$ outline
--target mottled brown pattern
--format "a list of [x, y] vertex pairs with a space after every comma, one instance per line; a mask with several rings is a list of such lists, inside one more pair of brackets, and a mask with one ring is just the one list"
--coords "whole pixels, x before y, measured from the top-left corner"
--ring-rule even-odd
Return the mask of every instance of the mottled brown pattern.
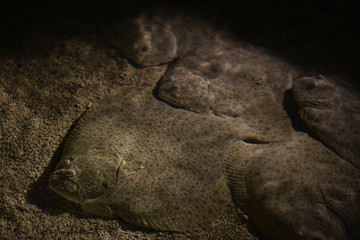
[[[277, 104], [268, 100], [250, 107], [241, 118], [222, 118], [171, 107], [153, 96], [151, 89], [128, 87], [124, 87], [114, 94], [110, 94], [96, 104], [81, 117], [66, 141], [64, 149], [56, 170], [50, 177], [50, 188], [70, 200], [80, 204], [86, 213], [106, 217], [119, 217], [127, 221], [146, 227], [160, 230], [189, 231], [199, 228], [209, 228], [218, 219], [224, 208], [231, 201], [230, 194], [223, 171], [223, 161], [224, 149], [233, 142], [245, 139], [268, 142], [292, 139], [292, 132], [290, 122]], [[261, 115], [266, 111], [270, 115]]]
[[183, 13], [163, 8], [156, 8], [144, 12], [130, 21], [118, 24], [111, 28], [108, 26], [104, 27], [104, 34], [112, 44], [118, 49], [120, 53], [140, 66], [147, 66], [163, 64], [178, 59], [169, 68], [160, 82], [156, 93], [159, 98], [175, 106], [202, 113], [213, 113], [217, 115], [240, 116], [246, 108], [261, 97], [272, 96], [278, 103], [282, 104], [284, 92], [291, 88], [293, 79], [296, 71], [287, 63], [272, 55], [261, 48], [234, 40], [228, 32], [214, 28], [210, 23], [198, 18], [189, 16]]
[[313, 139], [304, 133], [297, 132], [293, 140], [280, 143], [257, 145], [240, 142], [229, 148], [226, 160], [226, 171], [234, 199], [262, 231], [274, 239], [358, 239], [360, 235], [358, 224], [360, 220], [358, 213], [360, 209], [360, 172], [349, 163], [338, 156], [319, 142]]
[[89, 110], [78, 122], [67, 140], [56, 171], [50, 176], [50, 188], [61, 195], [80, 204], [86, 213], [106, 217], [119, 217], [127, 221], [150, 228], [161, 230], [190, 231], [200, 227], [207, 228], [211, 227], [232, 199], [222, 171], [222, 149], [240, 136], [240, 132], [232, 122], [219, 118], [213, 118], [174, 108], [154, 98], [150, 89], [124, 87], [114, 95], [107, 96]]
[[[310, 138], [298, 137], [291, 141], [284, 142], [279, 149], [272, 144], [268, 146], [270, 150], [262, 156], [258, 155], [261, 145], [243, 153], [241, 147], [232, 157], [242, 164], [249, 158], [249, 166], [236, 169], [229, 162], [230, 187], [239, 203], [263, 232], [274, 239], [356, 239], [359, 234], [355, 224], [360, 221], [356, 216], [359, 211], [358, 190], [359, 176], [357, 169], [348, 164], [343, 170], [344, 161], [319, 143]], [[200, 36], [196, 42], [188, 41], [182, 54], [170, 54], [177, 51], [179, 42], [173, 41], [173, 48], [166, 47], [162, 49], [159, 41], [150, 37], [148, 43], [155, 47], [150, 49], [155, 53], [161, 49], [162, 56], [167, 53], [169, 57], [164, 62], [177, 58], [169, 67], [159, 83], [155, 92], [159, 98], [175, 106], [201, 113], [237, 118], [247, 114], [249, 107], [265, 98], [274, 100], [282, 104], [285, 91], [291, 88], [295, 73], [291, 66], [257, 47], [235, 41], [226, 33], [217, 31], [205, 24], [205, 29], [210, 29], [210, 34]], [[315, 104], [321, 108], [320, 114], [310, 116], [302, 108], [301, 113], [309, 125], [318, 125], [310, 128], [320, 129], [324, 132], [341, 132], [340, 142], [331, 137], [323, 141], [334, 148], [343, 157], [353, 154], [350, 158], [357, 158], [358, 138], [356, 122], [359, 111], [349, 98], [339, 104], [337, 90], [332, 94], [325, 94], [320, 101], [315, 100]], [[157, 30], [141, 28], [152, 22], [155, 26], [158, 18], [145, 18], [141, 17], [137, 19], [137, 33], [143, 36], [156, 36]], [[165, 29], [171, 31], [173, 40], [180, 36], [175, 34], [175, 28], [181, 26], [190, 27], [181, 24], [181, 20], [170, 15], [164, 15], [163, 21], [167, 24]], [[328, 96], [337, 103], [335, 112], [326, 108], [329, 101], [324, 101]], [[299, 95], [308, 93], [296, 85], [294, 91], [301, 108], [303, 101], [299, 101]], [[273, 188], [265, 189], [262, 185], [270, 185], [277, 177], [282, 184], [274, 184]], [[253, 139], [246, 139], [247, 144], [258, 143], [260, 133]], [[131, 46], [135, 49], [142, 45], [140, 41], [135, 40]], [[338, 121], [332, 121], [330, 117], [322, 112], [329, 113], [333, 116], [343, 114], [337, 117]], [[197, 34], [199, 25], [194, 24], [192, 30]], [[352, 120], [344, 121], [344, 115], [351, 116]], [[192, 31], [188, 31], [186, 37], [191, 38]], [[170, 37], [169, 32], [163, 32], [163, 36]], [[279, 168], [277, 161], [285, 161]], [[354, 135], [347, 130], [354, 129]], [[352, 114], [344, 112], [352, 109]], [[347, 129], [341, 127], [349, 123]], [[130, 59], [137, 60], [133, 56], [129, 55]], [[348, 140], [344, 135], [352, 136]], [[345, 201], [348, 207], [342, 206]], [[258, 114], [248, 122], [257, 118]], [[294, 166], [290, 161], [298, 163]], [[356, 212], [352, 216], [351, 209]], [[265, 180], [260, 182], [255, 181], [259, 179]], [[318, 167], [319, 161], [323, 167]], [[322, 169], [314, 172], [313, 169]], [[141, 65], [142, 61], [136, 61]]]
[[302, 118], [309, 128], [312, 131], [328, 146], [341, 156], [360, 169], [360, 98], [354, 91], [353, 93], [337, 84], [333, 81], [323, 76], [315, 76], [301, 78], [294, 82], [294, 90], [295, 98], [299, 105]]
[[107, 23], [102, 25], [102, 32], [110, 43], [119, 50], [120, 53], [135, 63], [141, 66], [150, 66], [162, 64], [170, 62], [186, 53], [195, 46], [202, 43], [202, 40], [212, 38], [215, 33], [211, 26], [204, 21], [188, 15], [183, 12], [174, 11], [167, 8], [153, 8], [143, 12], [131, 19], [126, 21], [116, 21], [110, 24]]
[[[13, 9], [2, 8], [10, 15], [4, 15], [11, 24], [6, 21], [1, 23], [0, 88], [0, 219], [0, 238], [11, 239], [175, 239], [255, 239], [262, 238], [247, 220], [247, 216], [232, 205], [226, 209], [226, 214], [209, 230], [183, 234], [139, 229], [120, 220], [102, 219], [87, 216], [74, 204], [56, 195], [47, 188], [49, 174], [55, 167], [59, 153], [62, 148], [61, 142], [76, 119], [88, 108], [109, 92], [120, 88], [124, 85], [142, 85], [153, 86], [166, 70], [165, 66], [146, 69], [135, 69], [108, 47], [94, 34], [84, 34], [83, 26], [78, 26], [81, 15], [74, 18], [68, 10], [79, 6], [76, 2], [59, 11], [65, 4], [55, 2], [22, 6], [15, 3]], [[307, 27], [300, 23], [296, 26], [290, 25], [284, 28], [298, 33], [293, 36], [282, 30], [284, 26], [275, 21], [271, 24], [282, 31], [268, 30], [269, 25], [264, 24], [269, 15], [259, 16], [256, 7], [246, 15], [252, 19], [245, 23], [242, 18], [235, 25], [239, 26], [247, 25], [255, 35], [278, 45], [285, 42], [283, 50], [290, 56], [301, 52], [302, 61], [312, 66], [325, 65], [334, 72], [349, 70], [343, 67], [350, 62], [356, 68], [357, 64], [353, 57], [344, 62], [340, 60], [349, 58], [343, 51], [354, 52], [347, 42], [340, 47], [337, 37], [344, 34], [335, 34], [329, 39], [323, 36], [326, 43], [333, 41], [329, 51], [313, 53], [319, 57], [308, 62], [307, 53], [317, 50], [319, 45], [326, 45], [315, 35], [319, 32], [316, 28], [307, 35], [302, 31]], [[336, 211], [341, 212], [348, 223], [347, 229], [354, 229], [351, 224], [356, 222], [358, 204], [351, 209], [341, 203], [352, 197], [356, 200], [356, 194], [341, 196], [342, 189], [334, 191], [331, 184], [326, 199]], [[321, 25], [322, 32], [333, 29], [333, 23], [339, 19], [330, 13], [329, 18], [321, 20], [322, 12], [318, 14], [318, 8], [314, 7], [314, 15], [320, 22], [309, 17], [306, 9], [306, 21], [312, 26], [314, 22]], [[307, 39], [301, 46], [293, 45], [294, 38], [297, 42]], [[239, 16], [239, 9], [234, 8], [236, 21]], [[185, 38], [185, 47], [193, 40]], [[342, 33], [344, 33], [344, 24], [339, 24]], [[336, 61], [328, 61], [331, 54]], [[268, 12], [268, 8], [261, 8], [263, 13]], [[288, 9], [281, 2], [282, 10]], [[249, 11], [245, 6], [240, 12]], [[113, 9], [118, 13], [124, 9]], [[67, 34], [69, 29], [73, 30], [72, 34]], [[33, 16], [39, 19], [34, 23]], [[239, 32], [245, 34], [240, 26]], [[341, 52], [340, 59], [336, 52]], [[268, 32], [264, 34], [259, 28]], [[350, 183], [343, 188], [348, 189]], [[170, 48], [173, 43], [169, 41]], [[84, 11], [87, 16], [86, 7]]]
[[286, 90], [291, 88], [292, 80], [295, 75], [294, 70], [286, 63], [271, 55], [262, 49], [248, 44], [235, 41], [225, 34], [215, 33], [216, 39], [205, 39], [192, 51], [171, 65], [160, 82], [157, 93], [160, 98], [178, 107], [182, 107], [194, 111], [204, 113], [211, 113], [221, 116], [225, 115], [235, 117], [240, 115], [246, 110], [248, 106], [257, 101], [262, 97], [269, 96], [276, 100], [279, 104], [283, 104], [283, 97]]

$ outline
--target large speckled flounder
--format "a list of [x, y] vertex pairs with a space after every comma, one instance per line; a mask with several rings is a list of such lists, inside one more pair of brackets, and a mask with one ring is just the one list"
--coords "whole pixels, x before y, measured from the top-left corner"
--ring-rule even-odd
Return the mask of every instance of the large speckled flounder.
[[311, 138], [306, 133], [295, 133], [294, 140], [277, 143], [256, 145], [242, 142], [236, 143], [230, 147], [226, 155], [226, 172], [233, 197], [243, 210], [248, 213], [251, 220], [257, 225], [260, 230], [273, 239], [316, 239], [321, 240], [338, 239], [360, 239], [359, 225], [360, 221], [360, 172], [351, 164], [334, 153], [319, 142]]
[[319, 76], [302, 78], [294, 82], [294, 96], [300, 107], [300, 115], [307, 125], [325, 144], [331, 148], [341, 156], [360, 169], [360, 97], [353, 94], [321, 75]]
[[109, 95], [95, 105], [82, 116], [66, 141], [64, 149], [56, 169], [50, 176], [49, 186], [54, 191], [70, 200], [80, 204], [86, 213], [109, 217], [120, 217], [126, 221], [147, 227], [161, 230], [190, 231], [199, 227], [208, 228], [215, 222], [222, 210], [232, 200], [223, 171], [223, 149], [234, 141], [240, 139], [251, 139], [268, 142], [292, 139], [291, 124], [279, 105], [266, 99], [255, 104], [246, 111], [241, 118], [223, 118], [199, 114], [181, 109], [176, 109], [154, 98], [150, 89], [131, 87], [124, 87], [116, 94]]

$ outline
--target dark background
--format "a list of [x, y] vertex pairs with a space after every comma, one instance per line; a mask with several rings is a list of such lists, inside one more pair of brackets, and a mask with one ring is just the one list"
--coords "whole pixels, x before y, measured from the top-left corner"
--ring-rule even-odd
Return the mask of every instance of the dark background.
[[[275, 54], [284, 58], [294, 65], [305, 75], [321, 73], [330, 76], [334, 76], [353, 83], [359, 89], [360, 66], [359, 25], [358, 10], [352, 2], [339, 0], [330, 2], [303, 0], [305, 1], [265, 0], [245, 0], [191, 1], [186, 0], [182, 1], [173, 1], [171, 5], [197, 14], [206, 15], [219, 27], [231, 30], [240, 40], [264, 47], [270, 50]], [[44, 0], [38, 1], [9, 1], [0, 1], [0, 54], [22, 55], [26, 54], [40, 57], [53, 47], [53, 40], [76, 33], [91, 34], [98, 31], [96, 19], [112, 16], [127, 18], [147, 8], [157, 5], [165, 5], [167, 1], [101, 1], [97, 0], [53, 1]]]

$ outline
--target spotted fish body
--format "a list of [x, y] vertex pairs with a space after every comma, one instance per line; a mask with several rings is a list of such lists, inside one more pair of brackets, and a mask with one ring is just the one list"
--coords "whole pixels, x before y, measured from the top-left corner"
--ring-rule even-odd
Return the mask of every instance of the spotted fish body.
[[[250, 217], [260, 230], [273, 239], [358, 239], [360, 235], [358, 229], [359, 217], [359, 171], [349, 163], [356, 165], [358, 154], [358, 134], [349, 141], [333, 136], [334, 132], [327, 124], [339, 125], [353, 121], [358, 117], [344, 112], [341, 107], [352, 105], [343, 100], [340, 108], [326, 99], [331, 95], [312, 95], [302, 89], [299, 81], [294, 84], [294, 92], [302, 111], [302, 116], [323, 141], [350, 162], [347, 162], [336, 155], [319, 142], [302, 133], [296, 133], [292, 141], [292, 129], [278, 132], [284, 121], [271, 121], [282, 117], [284, 112], [277, 107], [283, 103], [284, 92], [292, 87], [295, 71], [288, 64], [257, 47], [237, 42], [224, 32], [217, 32], [208, 25], [177, 15], [158, 13], [153, 15], [146, 12], [134, 20], [131, 28], [122, 25], [123, 29], [135, 29], [138, 37], [131, 40], [128, 48], [117, 47], [123, 54], [140, 66], [153, 65], [170, 62], [168, 69], [158, 84], [155, 94], [160, 99], [174, 106], [200, 113], [212, 117], [216, 116], [241, 122], [242, 133], [235, 143], [225, 145], [225, 170], [227, 179], [233, 198]], [[332, 121], [333, 115], [346, 114], [354, 118], [348, 121]], [[351, 128], [338, 128], [349, 134], [349, 129], [359, 129], [351, 124]], [[122, 42], [121, 37], [112, 38], [113, 42]], [[201, 26], [207, 26], [205, 32], [200, 31]], [[301, 104], [312, 102], [310, 107]], [[252, 143], [270, 143], [268, 144], [250, 144]]]
[[[223, 209], [231, 200], [230, 194], [222, 168], [223, 151], [227, 145], [238, 139], [254, 138], [264, 141], [280, 141], [292, 137], [291, 126], [285, 114], [280, 120], [277, 115], [267, 124], [282, 123], [281, 127], [269, 129], [265, 122], [252, 123], [252, 125], [245, 124], [249, 120], [213, 117], [171, 107], [153, 97], [151, 90], [142, 88], [124, 87], [117, 94], [108, 96], [95, 105], [82, 116], [67, 140], [63, 152], [56, 169], [51, 175], [49, 185], [51, 189], [70, 200], [80, 204], [86, 213], [109, 217], [119, 217], [126, 221], [147, 227], [161, 230], [190, 231], [200, 227], [205, 228], [210, 227], [220, 215]], [[256, 118], [256, 109], [263, 107], [267, 109], [272, 108], [261, 101], [246, 113], [247, 118]]]
[[325, 144], [331, 148], [341, 156], [350, 162], [358, 168], [360, 168], [360, 97], [351, 93], [325, 77], [320, 75], [320, 76], [302, 78], [294, 82], [294, 92], [295, 98], [299, 105], [301, 116], [307, 125]]
[[219, 116], [229, 116], [236, 117], [242, 114], [249, 106], [260, 98], [267, 96], [272, 98], [280, 104], [282, 104], [284, 94], [287, 89], [291, 88], [292, 80], [295, 75], [294, 70], [286, 63], [268, 54], [263, 50], [250, 45], [234, 41], [225, 36], [218, 36], [217, 38], [205, 41], [192, 51], [169, 66], [168, 70], [160, 81], [157, 93], [161, 99], [178, 107], [182, 107], [190, 110], [202, 113], [212, 113]]
[[155, 8], [144, 12], [134, 18], [127, 21], [120, 21], [110, 25], [102, 26], [103, 32], [105, 36], [112, 45], [118, 49], [121, 54], [134, 63], [142, 67], [162, 64], [170, 62], [183, 55], [191, 49], [201, 43], [202, 39], [210, 39], [214, 33], [213, 28], [199, 19], [194, 18], [182, 13], [175, 11], [170, 11], [165, 8]]
[[298, 132], [294, 136], [293, 140], [283, 142], [257, 145], [241, 142], [233, 144], [225, 154], [226, 172], [233, 198], [248, 215], [261, 231], [272, 239], [359, 239], [360, 235], [359, 227], [360, 217], [360, 172], [351, 164], [338, 156], [319, 142], [311, 138], [306, 134]]
[[282, 104], [284, 92], [291, 88], [295, 72], [289, 64], [268, 53], [263, 49], [233, 40], [228, 32], [216, 30], [210, 23], [172, 10], [159, 8], [146, 11], [130, 21], [118, 24], [116, 28], [110, 28], [105, 34], [111, 43], [118, 49], [120, 53], [140, 66], [148, 66], [162, 64], [178, 59], [169, 65], [169, 69], [158, 84], [157, 96], [164, 101], [175, 106], [202, 113], [213, 113], [219, 116], [239, 116], [252, 104], [262, 97], [271, 97], [280, 104]]

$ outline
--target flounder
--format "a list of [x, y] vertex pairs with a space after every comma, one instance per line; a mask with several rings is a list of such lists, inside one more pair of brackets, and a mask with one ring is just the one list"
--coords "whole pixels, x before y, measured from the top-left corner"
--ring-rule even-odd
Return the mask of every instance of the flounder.
[[116, 47], [123, 56], [140, 66], [152, 66], [167, 63], [183, 55], [188, 51], [199, 44], [202, 40], [212, 38], [214, 32], [211, 26], [200, 19], [197, 19], [185, 14], [165, 8], [150, 9], [127, 21], [115, 21], [112, 23], [101, 24], [102, 31], [109, 43]]
[[259, 98], [269, 96], [281, 104], [286, 90], [291, 88], [295, 72], [289, 64], [273, 56], [260, 48], [233, 40], [229, 33], [223, 30], [217, 30], [210, 23], [198, 18], [191, 17], [183, 13], [163, 8], [156, 8], [144, 12], [132, 20], [105, 28], [104, 32], [110, 42], [118, 49], [120, 53], [140, 66], [156, 65], [170, 62], [175, 59], [179, 59], [170, 65], [169, 69], [159, 83], [157, 94], [160, 99], [175, 106], [202, 113], [211, 112], [217, 115], [239, 116], [249, 106]]
[[[180, 231], [190, 231], [200, 227], [207, 228], [214, 224], [224, 208], [231, 200], [230, 194], [223, 171], [223, 152], [226, 146], [239, 139], [251, 139], [268, 142], [288, 140], [292, 138], [291, 124], [285, 113], [281, 114], [273, 114], [282, 110], [279, 105], [266, 99], [255, 104], [240, 118], [223, 118], [199, 114], [181, 109], [174, 108], [154, 98], [150, 89], [134, 87], [124, 87], [118, 92], [106, 97], [86, 112], [79, 120], [67, 139], [60, 159], [55, 171], [50, 176], [49, 185], [51, 189], [68, 199], [80, 204], [85, 213], [108, 217], [119, 217], [126, 221], [154, 229]], [[269, 115], [264, 118], [261, 117], [266, 108]], [[260, 117], [257, 113], [262, 108]]]
[[328, 146], [341, 156], [350, 162], [358, 168], [360, 168], [360, 97], [343, 88], [339, 85], [324, 76], [321, 75], [313, 77], [304, 77], [294, 82], [294, 96], [300, 107], [300, 115], [308, 127]]
[[158, 87], [157, 95], [164, 101], [179, 107], [202, 113], [213, 113], [219, 116], [227, 115], [236, 117], [242, 114], [252, 103], [265, 96], [271, 97], [280, 104], [282, 104], [284, 94], [286, 90], [291, 88], [292, 84], [292, 80], [295, 75], [295, 71], [286, 63], [268, 54], [262, 49], [247, 44], [234, 41], [225, 36], [220, 36], [214, 39], [205, 41], [186, 55], [170, 65], [168, 70], [160, 81]]
[[226, 172], [233, 198], [248, 215], [258, 228], [272, 239], [328, 239], [360, 239], [359, 225], [360, 221], [360, 172], [351, 164], [334, 153], [319, 142], [313, 139], [306, 134], [297, 132], [292, 140], [279, 143], [261, 144], [252, 144], [241, 142], [236, 143], [230, 146], [225, 158], [226, 166]]

